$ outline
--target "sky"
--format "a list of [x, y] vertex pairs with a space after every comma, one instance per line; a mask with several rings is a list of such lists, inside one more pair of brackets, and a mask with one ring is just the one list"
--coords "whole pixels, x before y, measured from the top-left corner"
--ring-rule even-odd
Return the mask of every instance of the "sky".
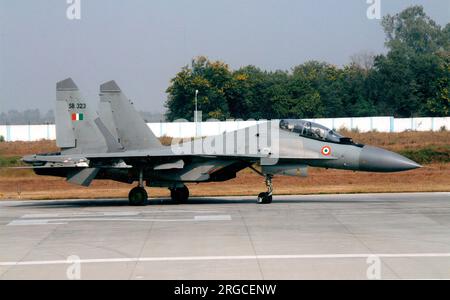
[[[55, 82], [72, 76], [89, 104], [98, 102], [98, 88], [101, 83], [114, 79], [139, 110], [160, 113], [165, 111], [166, 90], [171, 80], [182, 67], [190, 63], [192, 58], [202, 55], [228, 63], [232, 69], [251, 64], [267, 70], [289, 70], [294, 66], [310, 60], [324, 61], [340, 66], [347, 64], [351, 55], [363, 51], [384, 54], [384, 34], [379, 20], [367, 18], [368, 2], [380, 1], [381, 15], [394, 14], [412, 5], [423, 5], [427, 14], [442, 26], [450, 22], [450, 1], [445, 0], [209, 0], [0, 0], [0, 112], [38, 108], [43, 112], [53, 109], [55, 98]], [[67, 18], [67, 10], [71, 1], [80, 1], [80, 19], [71, 20]]]

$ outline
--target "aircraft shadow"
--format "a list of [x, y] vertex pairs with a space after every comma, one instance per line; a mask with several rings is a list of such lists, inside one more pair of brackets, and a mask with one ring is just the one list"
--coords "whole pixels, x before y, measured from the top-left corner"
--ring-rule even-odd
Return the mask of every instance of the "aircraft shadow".
[[[128, 200], [126, 199], [97, 199], [93, 200], [59, 200], [28, 203], [22, 203], [14, 206], [17, 207], [55, 208], [77, 208], [90, 207], [129, 207]], [[256, 199], [244, 199], [198, 198], [189, 199], [187, 203], [183, 204], [178, 204], [174, 202], [169, 198], [150, 198], [147, 207], [156, 206], [177, 206], [182, 207], [186, 205], [196, 205], [209, 204], [224, 205], [243, 204], [256, 205]], [[387, 200], [373, 199], [369, 200], [355, 199], [354, 200], [332, 199], [327, 200], [321, 199], [291, 199], [293, 200], [274, 199], [273, 204], [296, 204], [319, 203], [339, 204], [352, 203], [377, 203], [392, 202], [396, 200]]]

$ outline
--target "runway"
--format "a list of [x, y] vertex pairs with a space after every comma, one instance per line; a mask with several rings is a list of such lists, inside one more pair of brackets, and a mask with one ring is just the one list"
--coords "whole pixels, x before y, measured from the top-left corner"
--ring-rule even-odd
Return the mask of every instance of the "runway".
[[316, 195], [312, 196], [275, 196], [271, 205], [256, 205], [254, 197], [232, 197], [192, 198], [187, 204], [175, 205], [168, 199], [152, 199], [150, 205], [143, 207], [131, 207], [123, 200], [0, 201], [0, 279], [393, 279], [450, 279], [450, 193], [407, 193], [395, 194]]

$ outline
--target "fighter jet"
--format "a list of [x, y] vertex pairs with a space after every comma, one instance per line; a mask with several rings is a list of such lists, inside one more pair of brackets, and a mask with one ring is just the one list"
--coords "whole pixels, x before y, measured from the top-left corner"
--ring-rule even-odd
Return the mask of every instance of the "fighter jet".
[[422, 166], [398, 154], [379, 148], [361, 144], [341, 135], [336, 131], [306, 120], [290, 119], [263, 121], [249, 127], [213, 136], [173, 142], [172, 145], [162, 145], [121, 90], [115, 81], [106, 82], [100, 86], [100, 105], [98, 113], [94, 112], [85, 101], [73, 80], [69, 78], [56, 83], [56, 142], [61, 151], [57, 153], [36, 154], [23, 157], [22, 160], [39, 175], [64, 177], [70, 183], [88, 187], [94, 179], [105, 179], [137, 185], [129, 193], [129, 204], [134, 206], [148, 204], [148, 196], [145, 187], [166, 187], [170, 190], [172, 200], [178, 203], [185, 203], [189, 197], [189, 190], [185, 183], [223, 182], [235, 178], [239, 171], [249, 168], [265, 178], [267, 190], [258, 194], [256, 203], [267, 204], [272, 202], [273, 189], [272, 178], [277, 175], [306, 176], [308, 167], [329, 168], [373, 172], [395, 172], [415, 169]]

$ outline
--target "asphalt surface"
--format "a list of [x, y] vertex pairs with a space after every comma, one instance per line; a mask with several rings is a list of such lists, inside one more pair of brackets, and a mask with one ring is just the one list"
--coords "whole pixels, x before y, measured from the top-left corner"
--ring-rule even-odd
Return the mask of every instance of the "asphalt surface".
[[275, 279], [450, 279], [450, 193], [418, 193], [414, 194], [375, 194], [296, 196], [275, 196], [271, 205], [257, 205], [252, 197], [193, 198], [187, 204], [175, 205], [168, 199], [154, 199], [147, 207], [129, 207], [125, 200], [0, 201], [0, 279]]

